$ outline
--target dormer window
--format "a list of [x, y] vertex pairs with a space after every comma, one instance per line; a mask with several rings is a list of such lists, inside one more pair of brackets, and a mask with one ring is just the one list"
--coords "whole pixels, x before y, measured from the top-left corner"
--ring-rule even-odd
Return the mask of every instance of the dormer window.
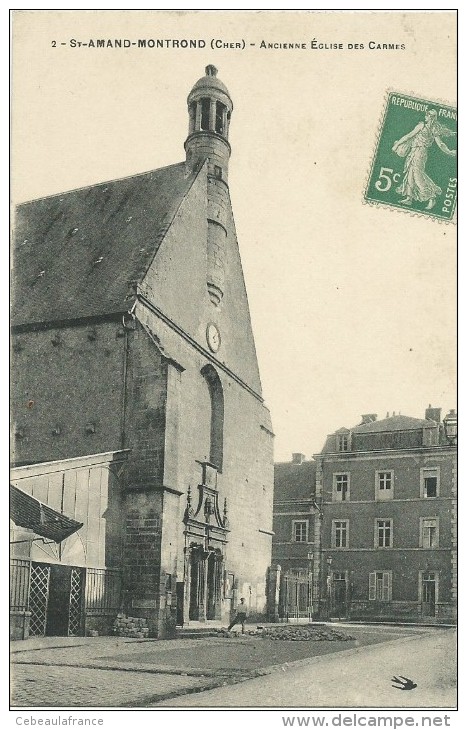
[[344, 434], [339, 434], [337, 438], [337, 449], [339, 452], [343, 452], [350, 451], [350, 436], [349, 432]]

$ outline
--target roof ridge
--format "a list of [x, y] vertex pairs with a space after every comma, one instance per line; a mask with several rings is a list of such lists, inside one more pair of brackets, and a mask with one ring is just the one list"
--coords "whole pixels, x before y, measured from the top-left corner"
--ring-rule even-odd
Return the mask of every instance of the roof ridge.
[[14, 208], [19, 208], [25, 205], [32, 203], [59, 197], [73, 193], [99, 187], [97, 186], [109, 184], [140, 177], [164, 170], [173, 167], [181, 166], [187, 164], [183, 161], [178, 163], [174, 163], [142, 172], [105, 180], [95, 183], [74, 188], [49, 195], [34, 198], [15, 204]]
[[393, 414], [380, 419], [376, 419], [375, 421], [369, 421], [366, 423], [361, 423], [357, 425], [370, 425], [373, 423], [381, 423], [384, 421], [388, 421], [394, 419], [406, 419], [420, 421], [433, 421], [433, 419], [428, 419], [423, 417], [413, 416], [408, 416], [404, 414], [398, 413], [400, 414]]

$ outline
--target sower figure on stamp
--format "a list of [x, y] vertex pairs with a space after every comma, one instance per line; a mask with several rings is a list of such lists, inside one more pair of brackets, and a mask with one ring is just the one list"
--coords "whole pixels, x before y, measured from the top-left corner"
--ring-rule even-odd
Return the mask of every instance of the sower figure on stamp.
[[406, 197], [399, 202], [404, 205], [411, 205], [414, 200], [421, 202], [427, 202], [426, 209], [430, 210], [434, 207], [436, 199], [442, 192], [441, 188], [429, 177], [425, 170], [428, 152], [434, 141], [442, 152], [449, 156], [456, 156], [456, 150], [448, 148], [441, 138], [455, 136], [455, 132], [441, 125], [437, 119], [437, 113], [433, 108], [426, 113], [424, 122], [420, 122], [413, 130], [394, 143], [392, 150], [401, 157], [405, 157], [404, 172], [402, 184], [395, 190]]
[[236, 614], [234, 618], [228, 627], [229, 632], [237, 623], [241, 623], [242, 629], [242, 634], [244, 633], [245, 625], [248, 613], [248, 609], [244, 598], [242, 597], [237, 607]]

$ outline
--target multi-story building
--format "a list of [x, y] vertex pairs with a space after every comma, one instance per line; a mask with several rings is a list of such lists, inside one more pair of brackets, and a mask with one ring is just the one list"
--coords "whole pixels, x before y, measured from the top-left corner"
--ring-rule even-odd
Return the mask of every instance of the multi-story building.
[[316, 456], [316, 499], [322, 510], [321, 555], [314, 562], [315, 573], [319, 573], [321, 615], [449, 621], [455, 617], [457, 592], [457, 556], [456, 448], [457, 416], [453, 410], [441, 422], [441, 408], [426, 408], [424, 420], [395, 414], [379, 420], [375, 414], [366, 414], [354, 428], [341, 428], [327, 437], [323, 450]]
[[[52, 624], [67, 634], [67, 621], [49, 616], [48, 596], [63, 583], [59, 576], [82, 575], [77, 612], [85, 618], [97, 605], [85, 606], [87, 575], [100, 576], [99, 599], [104, 606], [109, 574], [121, 571], [122, 601], [127, 613], [147, 620], [152, 635], [163, 635], [169, 622], [227, 620], [236, 597], [244, 596], [252, 614], [264, 615], [272, 533], [273, 437], [269, 412], [264, 402], [228, 185], [232, 100], [215, 67], [210, 65], [188, 94], [186, 158], [178, 164], [24, 203], [18, 207], [13, 255], [13, 465], [27, 470], [15, 473], [15, 489], [26, 490], [39, 511], [45, 506], [83, 524], [73, 538], [74, 550], [65, 545], [56, 553], [39, 555], [33, 522], [20, 517], [20, 526], [32, 529], [29, 547], [15, 535], [13, 556], [25, 568], [43, 568], [37, 598], [43, 614], [36, 631], [50, 633]], [[60, 610], [67, 613], [72, 596], [67, 582]], [[27, 613], [30, 599], [25, 591], [21, 605]], [[113, 465], [111, 479], [104, 474], [107, 462]], [[68, 569], [51, 569], [52, 563], [63, 563]], [[91, 470], [87, 461], [105, 464]], [[77, 624], [80, 632], [87, 628], [85, 619]], [[118, 611], [119, 600], [112, 598], [112, 606]], [[30, 464], [44, 465], [28, 471]]]
[[274, 469], [274, 495], [273, 528], [274, 534], [272, 556], [272, 564], [280, 564], [283, 570], [311, 570], [315, 543], [315, 525], [316, 505], [315, 498], [316, 464], [314, 460], [305, 461], [305, 456], [300, 453], [294, 453], [290, 462], [276, 463]]
[[[294, 453], [290, 462], [275, 463], [274, 472], [273, 540], [271, 580], [278, 588], [276, 599], [276, 618], [311, 615], [318, 605], [313, 606], [313, 597], [317, 589], [313, 590], [313, 564], [315, 556], [319, 554], [319, 513], [315, 499], [316, 465], [315, 460], [306, 460], [302, 453]], [[270, 617], [274, 618], [274, 611], [270, 609]]]

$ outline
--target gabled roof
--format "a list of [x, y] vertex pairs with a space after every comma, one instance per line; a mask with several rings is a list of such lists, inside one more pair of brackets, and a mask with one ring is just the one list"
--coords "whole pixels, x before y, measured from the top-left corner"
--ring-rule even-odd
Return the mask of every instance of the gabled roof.
[[316, 484], [316, 462], [313, 460], [309, 461], [304, 461], [300, 464], [292, 462], [278, 463], [274, 464], [274, 500], [289, 499], [300, 499], [307, 500], [315, 496]]
[[397, 415], [378, 420], [369, 423], [361, 424], [351, 429], [352, 433], [370, 433], [398, 431], [421, 429], [427, 427], [433, 427], [438, 426], [436, 422], [431, 420], [414, 418], [402, 415]]
[[12, 324], [17, 325], [100, 315], [126, 311], [131, 306], [134, 284], [140, 281], [154, 257], [182, 201], [196, 177], [194, 173], [187, 174], [184, 162], [142, 174], [99, 184], [25, 203], [19, 206], [17, 211], [13, 257], [13, 306]]

